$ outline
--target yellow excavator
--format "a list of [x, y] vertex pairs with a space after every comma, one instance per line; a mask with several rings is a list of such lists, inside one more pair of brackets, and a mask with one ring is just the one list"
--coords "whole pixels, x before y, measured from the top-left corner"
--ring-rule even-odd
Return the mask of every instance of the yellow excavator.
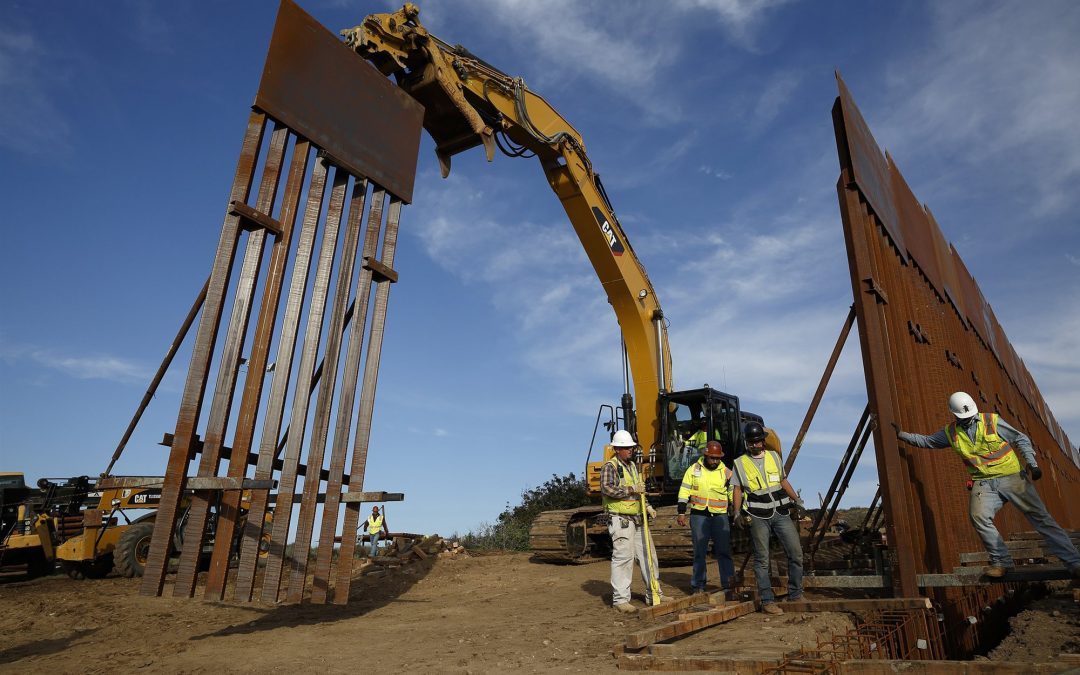
[[[346, 44], [425, 107], [423, 125], [434, 141], [443, 176], [450, 174], [451, 156], [480, 145], [491, 162], [497, 149], [512, 157], [537, 157], [552, 189], [561, 202], [616, 313], [624, 345], [624, 391], [619, 407], [608, 406], [610, 419], [604, 424], [610, 434], [620, 427], [632, 433], [642, 450], [639, 457], [653, 504], [668, 505], [654, 524], [654, 537], [661, 560], [686, 559], [692, 550], [688, 529], [676, 527], [672, 515], [683, 470], [698, 458], [698, 449], [685, 440], [699, 430], [723, 442], [729, 463], [745, 450], [741, 431], [744, 420], [762, 418], [741, 411], [738, 397], [706, 386], [674, 392], [665, 318], [656, 293], [615, 214], [599, 176], [589, 158], [580, 134], [543, 98], [526, 87], [522, 78], [508, 75], [459, 46], [453, 46], [430, 34], [420, 22], [418, 6], [407, 2], [399, 12], [368, 15], [359, 26], [342, 31]], [[536, 518], [529, 540], [536, 557], [555, 562], [573, 562], [608, 557], [611, 546], [606, 527], [599, 522], [599, 468], [612, 452], [607, 444], [603, 457], [586, 459], [586, 477], [595, 505], [569, 510], [548, 512]], [[770, 433], [770, 446], [779, 450], [779, 441]]]

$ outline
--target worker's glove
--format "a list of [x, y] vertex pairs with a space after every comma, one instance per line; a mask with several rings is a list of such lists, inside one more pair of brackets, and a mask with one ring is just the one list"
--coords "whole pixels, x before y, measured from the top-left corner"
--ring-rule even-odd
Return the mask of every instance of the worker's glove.
[[751, 516], [745, 514], [741, 514], [735, 516], [733, 523], [736, 528], [741, 529], [745, 529], [749, 527], [751, 523]]
[[656, 510], [650, 505], [646, 505], [646, 513], [650, 519], [655, 519], [657, 514]]
[[1028, 469], [1032, 480], [1035, 481], [1040, 480], [1043, 474], [1042, 469], [1035, 465], [1029, 465]]
[[638, 495], [645, 493], [645, 485], [642, 483], [638, 483], [630, 486], [630, 493]]

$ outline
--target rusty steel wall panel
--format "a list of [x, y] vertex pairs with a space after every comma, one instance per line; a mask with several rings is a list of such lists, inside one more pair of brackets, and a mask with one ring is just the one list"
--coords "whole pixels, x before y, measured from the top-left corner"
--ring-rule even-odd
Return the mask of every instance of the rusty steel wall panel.
[[[967, 471], [953, 451], [899, 447], [889, 424], [894, 421], [907, 431], [931, 434], [952, 420], [944, 403], [952, 391], [965, 390], [977, 400], [981, 411], [996, 412], [1031, 437], [1044, 477], [1037, 486], [1052, 515], [1066, 529], [1080, 527], [1080, 512], [1072, 503], [1080, 487], [1080, 469], [1070, 444], [962, 259], [945, 239], [928, 208], [921, 206], [890, 157], [878, 163], [878, 147], [838, 74], [839, 94], [833, 113], [841, 170], [838, 189], [870, 405], [879, 419], [874, 440], [896, 592], [911, 592], [915, 573], [948, 572], [960, 564], [959, 553], [982, 550], [981, 542], [968, 522]], [[1034, 529], [1016, 509], [1006, 507], [996, 520], [1004, 536]], [[945, 602], [964, 603], [965, 595], [956, 589], [934, 592]], [[882, 188], [882, 166], [888, 169], [889, 189]]]
[[290, 0], [282, 0], [261, 81], [254, 105], [322, 148], [335, 162], [355, 175], [366, 176], [406, 202], [411, 202], [423, 114], [423, 109], [415, 100], [392, 83]]
[[[327, 49], [326, 31], [286, 0], [278, 17], [265, 78], [277, 98], [260, 98], [250, 117], [210, 278], [162, 489], [163, 496], [141, 591], [161, 596], [178, 522], [186, 518], [173, 595], [192, 597], [198, 587], [202, 544], [215, 533], [204, 597], [219, 600], [226, 596], [232, 561], [239, 563], [233, 580], [233, 598], [250, 602], [258, 583], [264, 602], [279, 602], [285, 586], [287, 600], [348, 601], [360, 503], [341, 495], [362, 488], [390, 286], [398, 277], [393, 264], [403, 196], [357, 169], [358, 165], [411, 194], [417, 147], [401, 140], [419, 137], [423, 112], [409, 99], [384, 95], [389, 84], [380, 77], [377, 87], [340, 64], [360, 62], [366, 73], [376, 72], [347, 48]], [[342, 68], [343, 76], [299, 78], [298, 71], [282, 74], [279, 62], [319, 30], [325, 54], [305, 61], [305, 68]], [[317, 505], [325, 501], [318, 546], [312, 544]], [[343, 554], [334, 559], [338, 521], [345, 523]], [[239, 490], [252, 464], [257, 485]], [[187, 475], [192, 458], [200, 452], [196, 476]], [[347, 82], [356, 89], [343, 97], [337, 89]], [[204, 420], [201, 405], [208, 394], [212, 403]], [[324, 107], [304, 117], [311, 100]], [[276, 195], [283, 178], [286, 186], [279, 205]], [[226, 475], [221, 475], [224, 453], [229, 453]], [[374, 307], [370, 329], [366, 324], [369, 304]], [[264, 378], [270, 373], [269, 393], [264, 397]], [[190, 495], [186, 516], [181, 516], [185, 495]], [[227, 323], [221, 323], [226, 306], [232, 309]], [[275, 128], [266, 142], [265, 128], [272, 122]], [[373, 492], [398, 501], [403, 495]], [[260, 186], [248, 204], [255, 178]], [[384, 116], [369, 125], [366, 115]], [[355, 413], [355, 442], [349, 445]], [[308, 554], [316, 561], [312, 579]], [[367, 223], [361, 251], [361, 225]], [[250, 453], [259, 432], [257, 453]], [[332, 432], [335, 445], [325, 448]]]

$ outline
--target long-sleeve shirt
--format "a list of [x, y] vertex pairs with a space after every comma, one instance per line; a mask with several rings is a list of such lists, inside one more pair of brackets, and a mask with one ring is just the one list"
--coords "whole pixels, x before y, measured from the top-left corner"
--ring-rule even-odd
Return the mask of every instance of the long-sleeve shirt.
[[[1019, 431], [1010, 425], [1003, 419], [999, 417], [997, 425], [997, 431], [998, 435], [1020, 453], [1029, 467], [1037, 466], [1034, 450], [1029, 437]], [[933, 434], [925, 435], [900, 431], [897, 438], [908, 444], [917, 447], [935, 449], [952, 447], [946, 430], [943, 429]], [[978, 415], [974, 415], [966, 425], [963, 421], [958, 421], [958, 426], [974, 443], [976, 435]]]
[[[611, 462], [606, 462], [602, 465], [600, 478], [602, 494], [612, 499], [620, 500], [630, 498], [632, 495], [621, 479], [619, 470]], [[624, 471], [630, 474], [632, 470], [629, 466], [623, 465]]]

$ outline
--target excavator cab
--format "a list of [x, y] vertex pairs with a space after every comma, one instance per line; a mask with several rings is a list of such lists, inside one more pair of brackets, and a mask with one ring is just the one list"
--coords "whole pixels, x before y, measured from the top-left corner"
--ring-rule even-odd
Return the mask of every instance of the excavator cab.
[[656, 447], [650, 452], [652, 488], [663, 496], [662, 503], [672, 502], [684, 473], [700, 456], [707, 441], [714, 440], [721, 442], [725, 451], [724, 463], [730, 466], [735, 456], [745, 451], [741, 436], [741, 415], [738, 397], [714, 389], [706, 385], [702, 388], [661, 394], [658, 400], [659, 409], [658, 414], [659, 431]]

